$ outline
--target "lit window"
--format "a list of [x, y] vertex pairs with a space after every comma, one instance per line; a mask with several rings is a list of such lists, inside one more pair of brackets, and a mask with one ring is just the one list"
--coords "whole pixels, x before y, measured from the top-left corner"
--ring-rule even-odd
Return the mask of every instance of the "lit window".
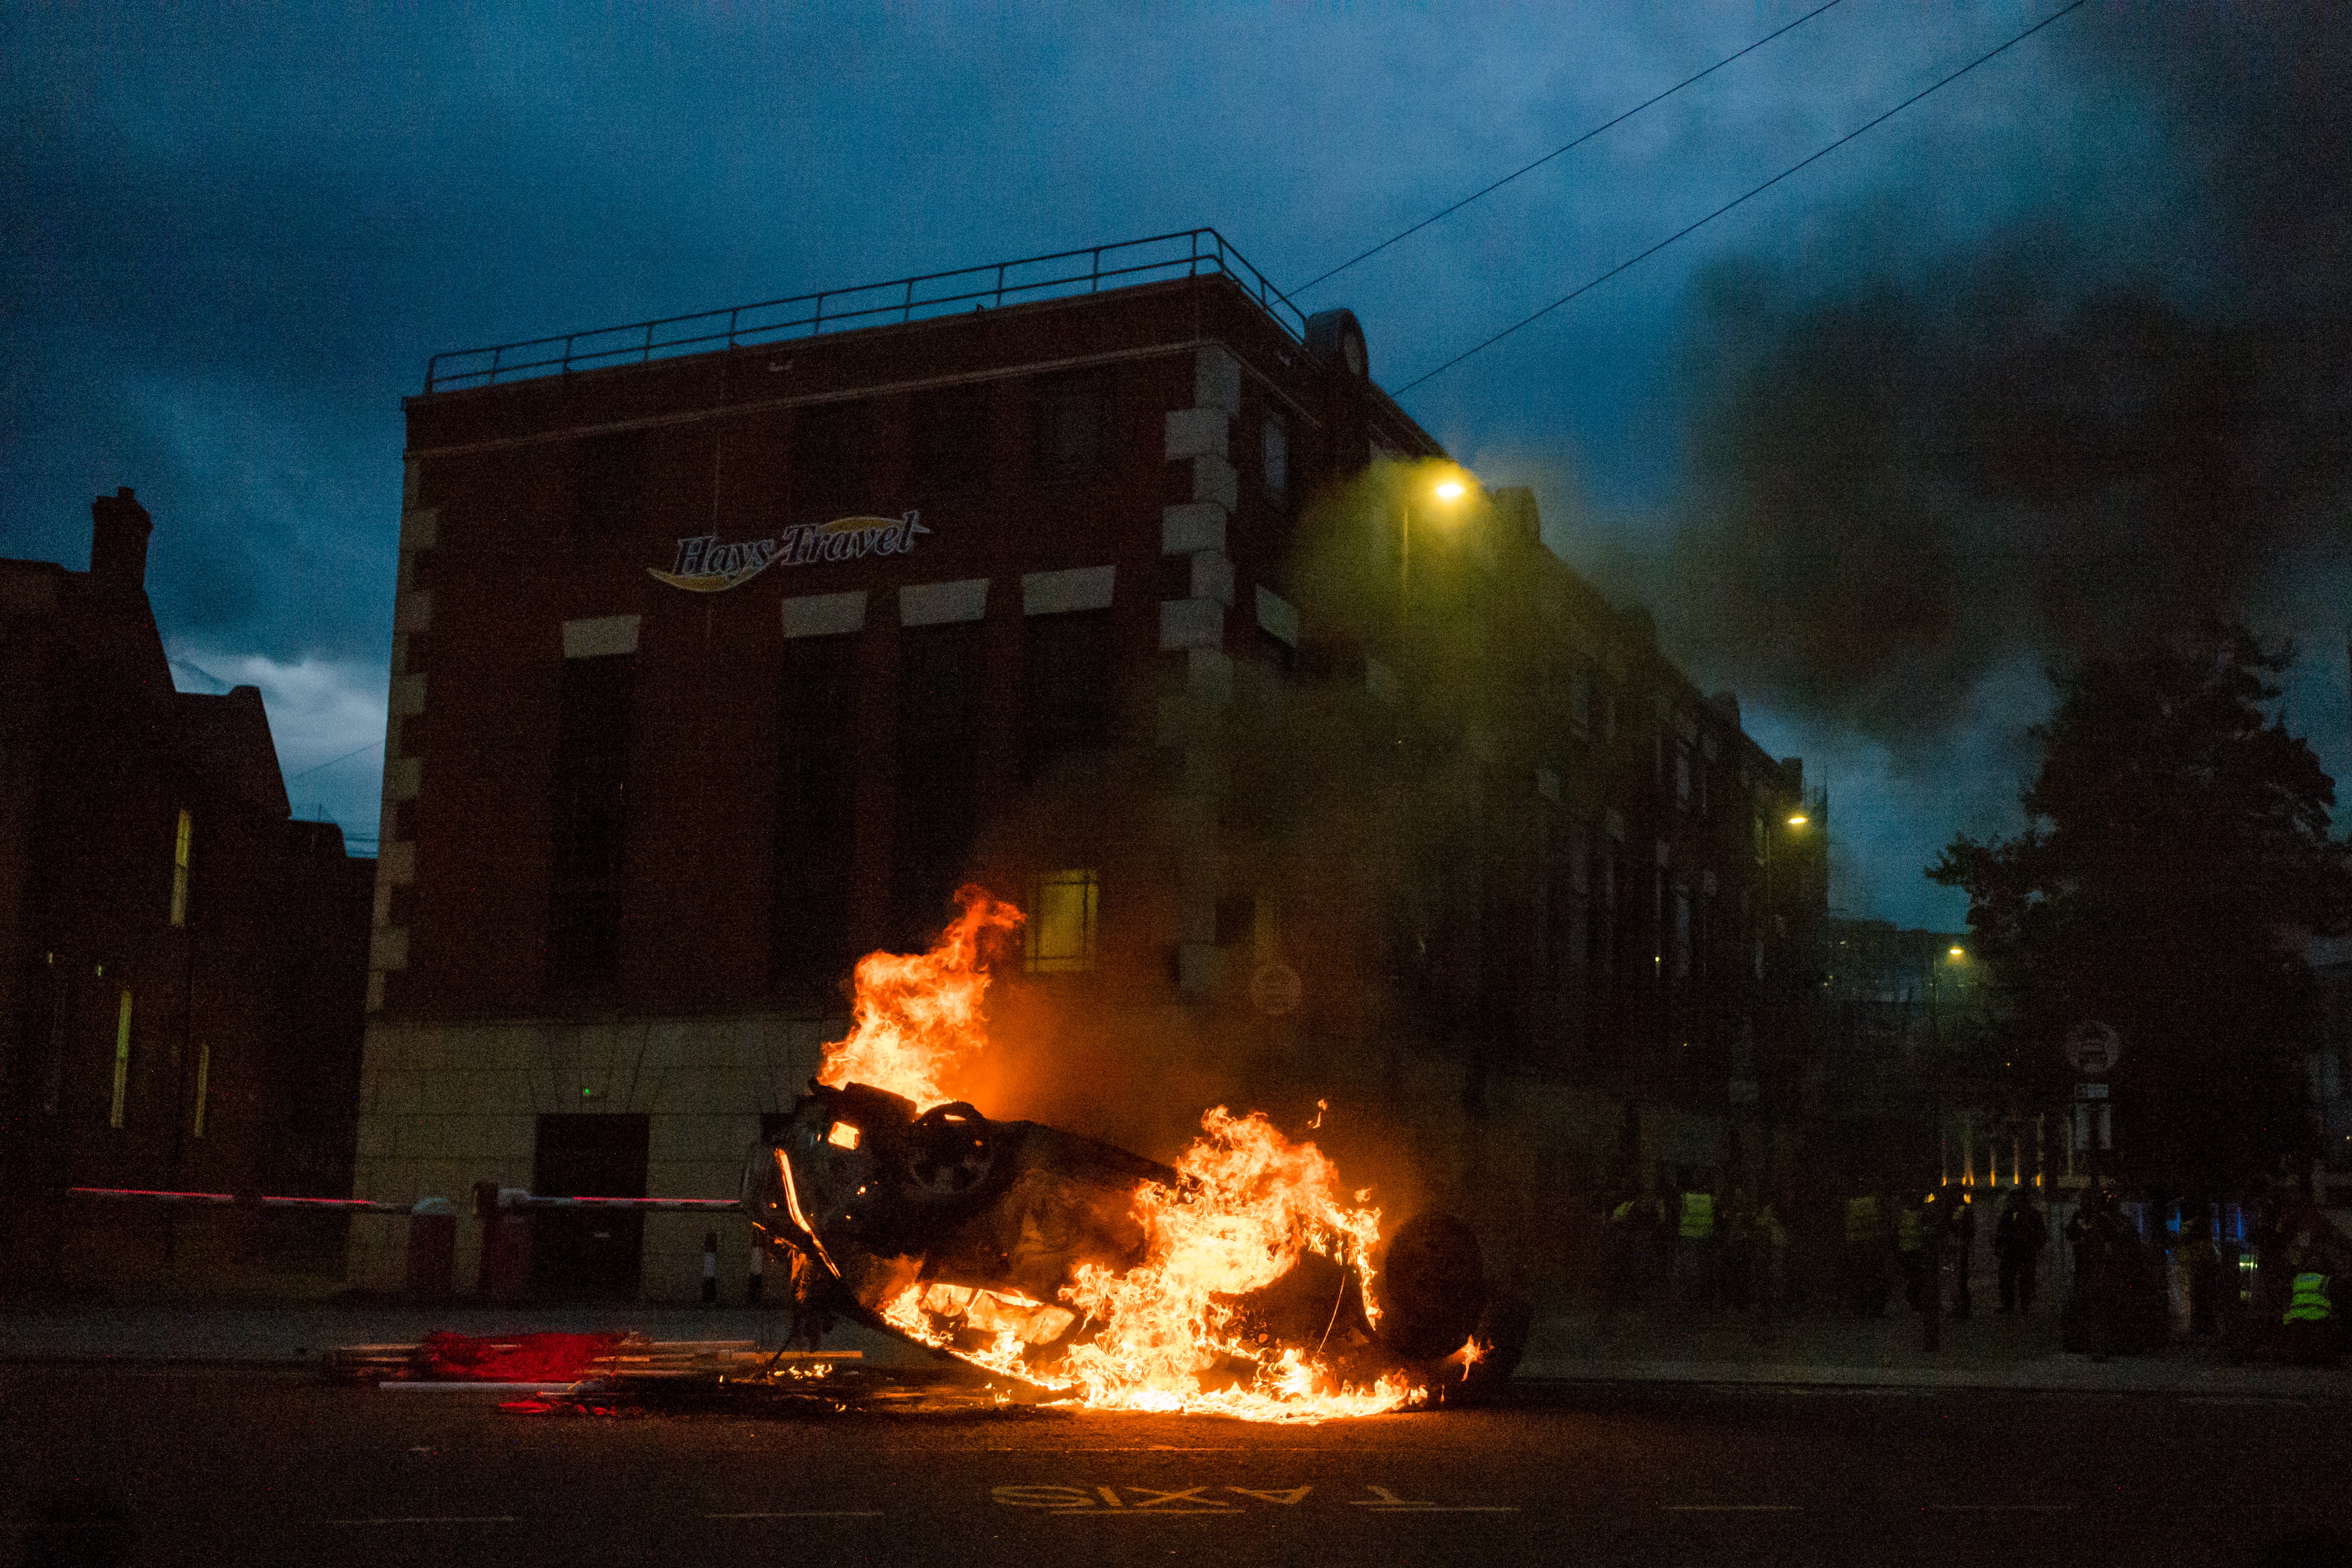
[[1040, 973], [1084, 971], [1094, 967], [1099, 880], [1092, 870], [1067, 870], [1045, 874], [1038, 879], [1026, 927], [1027, 969]]
[[189, 811], [183, 809], [178, 813], [175, 837], [170, 923], [176, 928], [185, 926], [187, 910], [192, 818]]
[[127, 988], [121, 991], [112, 1080], [110, 1127], [119, 1130], [124, 1126], [131, 1038], [132, 1006], [132, 993]]
[[1261, 965], [1276, 962], [1281, 952], [1279, 906], [1276, 900], [1261, 893], [1255, 901], [1253, 926], [1253, 955], [1255, 963]]

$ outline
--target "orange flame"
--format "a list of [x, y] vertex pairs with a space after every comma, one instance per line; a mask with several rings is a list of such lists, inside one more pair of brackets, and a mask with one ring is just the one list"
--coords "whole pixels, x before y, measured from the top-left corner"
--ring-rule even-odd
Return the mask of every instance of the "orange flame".
[[[1311, 1143], [1291, 1143], [1259, 1112], [1237, 1118], [1220, 1106], [1203, 1115], [1203, 1132], [1175, 1163], [1196, 1186], [1183, 1193], [1146, 1185], [1135, 1198], [1150, 1236], [1145, 1261], [1122, 1274], [1083, 1268], [1064, 1298], [1104, 1327], [1066, 1358], [1090, 1405], [1150, 1410], [1194, 1410], [1270, 1418], [1375, 1413], [1402, 1405], [1415, 1391], [1399, 1378], [1365, 1389], [1341, 1387], [1313, 1352], [1245, 1343], [1232, 1299], [1274, 1284], [1310, 1249], [1352, 1270], [1368, 1291], [1380, 1212], [1342, 1201], [1336, 1167]], [[1214, 1390], [1205, 1384], [1222, 1361], [1251, 1365], [1248, 1380]]]
[[962, 911], [929, 952], [916, 956], [874, 952], [860, 961], [855, 970], [854, 1028], [843, 1040], [826, 1045], [817, 1079], [828, 1088], [863, 1082], [912, 1100], [918, 1112], [951, 1100], [940, 1080], [986, 1041], [980, 1005], [991, 980], [982, 964], [988, 944], [1019, 927], [1024, 917], [1013, 904], [993, 899], [979, 886], [966, 886], [955, 895]]
[[[1292, 1143], [1259, 1112], [1237, 1118], [1220, 1106], [1203, 1115], [1203, 1133], [1175, 1163], [1190, 1183], [1181, 1193], [1147, 1183], [1134, 1194], [1138, 1213], [1150, 1228], [1145, 1258], [1122, 1273], [1087, 1266], [1061, 1295], [1069, 1309], [1087, 1318], [1094, 1331], [1047, 1369], [1022, 1357], [1038, 1313], [1055, 1313], [1047, 1337], [1067, 1321], [1055, 1308], [1013, 1298], [912, 1284], [883, 1308], [883, 1318], [904, 1331], [994, 1372], [1054, 1389], [1089, 1407], [1223, 1415], [1254, 1420], [1306, 1421], [1381, 1413], [1419, 1402], [1426, 1391], [1393, 1373], [1365, 1386], [1347, 1385], [1325, 1363], [1319, 1351], [1253, 1342], [1235, 1299], [1276, 1282], [1310, 1249], [1340, 1264], [1369, 1287], [1380, 1212], [1341, 1201], [1336, 1168], [1312, 1143]], [[993, 1342], [978, 1349], [954, 1344], [942, 1320], [951, 1315], [962, 1328], [994, 1331]]]
[[[1370, 1190], [1344, 1194], [1334, 1164], [1311, 1143], [1292, 1143], [1260, 1112], [1237, 1117], [1220, 1106], [1202, 1116], [1202, 1135], [1173, 1163], [1187, 1180], [1181, 1191], [1144, 1183], [1132, 1200], [1148, 1236], [1142, 1260], [1121, 1273], [1083, 1267], [1056, 1304], [938, 1282], [911, 1284], [882, 1306], [881, 1317], [906, 1333], [983, 1367], [1097, 1407], [1223, 1414], [1264, 1421], [1376, 1414], [1418, 1401], [1425, 1392], [1394, 1373], [1366, 1386], [1346, 1385], [1316, 1348], [1257, 1343], [1235, 1299], [1274, 1284], [1313, 1251], [1352, 1274], [1368, 1299], [1381, 1213], [1363, 1205]], [[986, 1041], [980, 1005], [990, 978], [981, 965], [984, 942], [1021, 923], [1021, 911], [974, 886], [958, 892], [963, 911], [929, 954], [871, 953], [856, 965], [854, 1031], [827, 1048], [817, 1079], [830, 1087], [862, 1081], [908, 1098], [919, 1110], [950, 1100], [940, 1080]], [[1088, 1333], [1054, 1362], [1042, 1366], [1023, 1352], [1058, 1335], [1074, 1313], [1088, 1319]], [[1342, 1303], [1335, 1289], [1330, 1315], [1337, 1323]], [[974, 1331], [991, 1338], [973, 1349]]]

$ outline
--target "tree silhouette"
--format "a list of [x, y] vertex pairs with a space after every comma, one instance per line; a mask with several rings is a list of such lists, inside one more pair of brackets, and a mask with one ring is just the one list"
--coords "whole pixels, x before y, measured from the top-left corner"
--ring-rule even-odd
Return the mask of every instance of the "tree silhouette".
[[2059, 1045], [2074, 1023], [2096, 1018], [2119, 1031], [2125, 1055], [2113, 1075], [2119, 1168], [2136, 1182], [2194, 1194], [2221, 1194], [2312, 1153], [2318, 1137], [2302, 1093], [2301, 1053], [2316, 1042], [2305, 939], [2342, 931], [2352, 910], [2352, 845], [2328, 835], [2335, 787], [2308, 746], [2272, 711], [2293, 646], [2266, 647], [2242, 625], [2219, 622], [2179, 642], [2127, 658], [2092, 658], [2055, 679], [2062, 699], [2053, 720], [2032, 731], [2042, 752], [2039, 773], [2021, 798], [2029, 824], [2019, 837], [1983, 845], [1959, 835], [1927, 875], [1968, 890], [1977, 948], [2014, 1003], [2019, 1086], [2052, 1097], [2068, 1079]]

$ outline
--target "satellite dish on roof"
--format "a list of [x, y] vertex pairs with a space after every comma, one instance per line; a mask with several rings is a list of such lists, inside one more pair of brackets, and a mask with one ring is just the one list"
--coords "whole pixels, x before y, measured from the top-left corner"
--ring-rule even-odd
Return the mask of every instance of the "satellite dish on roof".
[[1329, 367], [1342, 371], [1356, 378], [1369, 378], [1368, 353], [1361, 327], [1350, 310], [1344, 308], [1335, 308], [1310, 316], [1306, 322], [1306, 343], [1310, 352]]

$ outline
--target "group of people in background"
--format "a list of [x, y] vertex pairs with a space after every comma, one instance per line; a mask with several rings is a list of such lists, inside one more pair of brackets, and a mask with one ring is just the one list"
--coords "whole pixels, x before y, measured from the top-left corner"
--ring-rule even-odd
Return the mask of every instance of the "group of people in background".
[[[1745, 1185], [1725, 1191], [1708, 1172], [1696, 1172], [1657, 1196], [1624, 1190], [1606, 1201], [1600, 1286], [1604, 1325], [1650, 1300], [1692, 1311], [1724, 1310], [1766, 1320], [1788, 1313], [1802, 1295], [1831, 1296], [1853, 1317], [1885, 1318], [1898, 1279], [1908, 1308], [1921, 1317], [1924, 1348], [1937, 1349], [1940, 1322], [1970, 1318], [1980, 1209], [1998, 1209], [1990, 1225], [2000, 1316], [2033, 1313], [2053, 1237], [2050, 1215], [2030, 1186], [1980, 1193], [1959, 1185], [1889, 1193], [1857, 1187], [1842, 1198], [1842, 1212], [1795, 1212], [1789, 1201]], [[2065, 1347], [2095, 1355], [2152, 1349], [2168, 1334], [2177, 1300], [2191, 1339], [2230, 1338], [2240, 1346], [2305, 1361], [2333, 1360], [2340, 1348], [2331, 1291], [2352, 1257], [2344, 1237], [2305, 1194], [2284, 1187], [2256, 1206], [2250, 1256], [2260, 1263], [2245, 1310], [2240, 1313], [2240, 1249], [2221, 1244], [2208, 1209], [2190, 1205], [2168, 1249], [2152, 1247], [2108, 1187], [2085, 1188], [2063, 1228], [2072, 1281], [2062, 1312]], [[1815, 1244], [1791, 1248], [1792, 1226]]]
[[1610, 1205], [1605, 1225], [1604, 1314], [1612, 1316], [1635, 1307], [1656, 1285], [1669, 1280], [1675, 1300], [1695, 1309], [1723, 1308], [1769, 1318], [1786, 1308], [1790, 1294], [1790, 1233], [1772, 1199], [1747, 1187], [1719, 1197], [1712, 1183], [1696, 1184], [1665, 1198], [1622, 1194]]

